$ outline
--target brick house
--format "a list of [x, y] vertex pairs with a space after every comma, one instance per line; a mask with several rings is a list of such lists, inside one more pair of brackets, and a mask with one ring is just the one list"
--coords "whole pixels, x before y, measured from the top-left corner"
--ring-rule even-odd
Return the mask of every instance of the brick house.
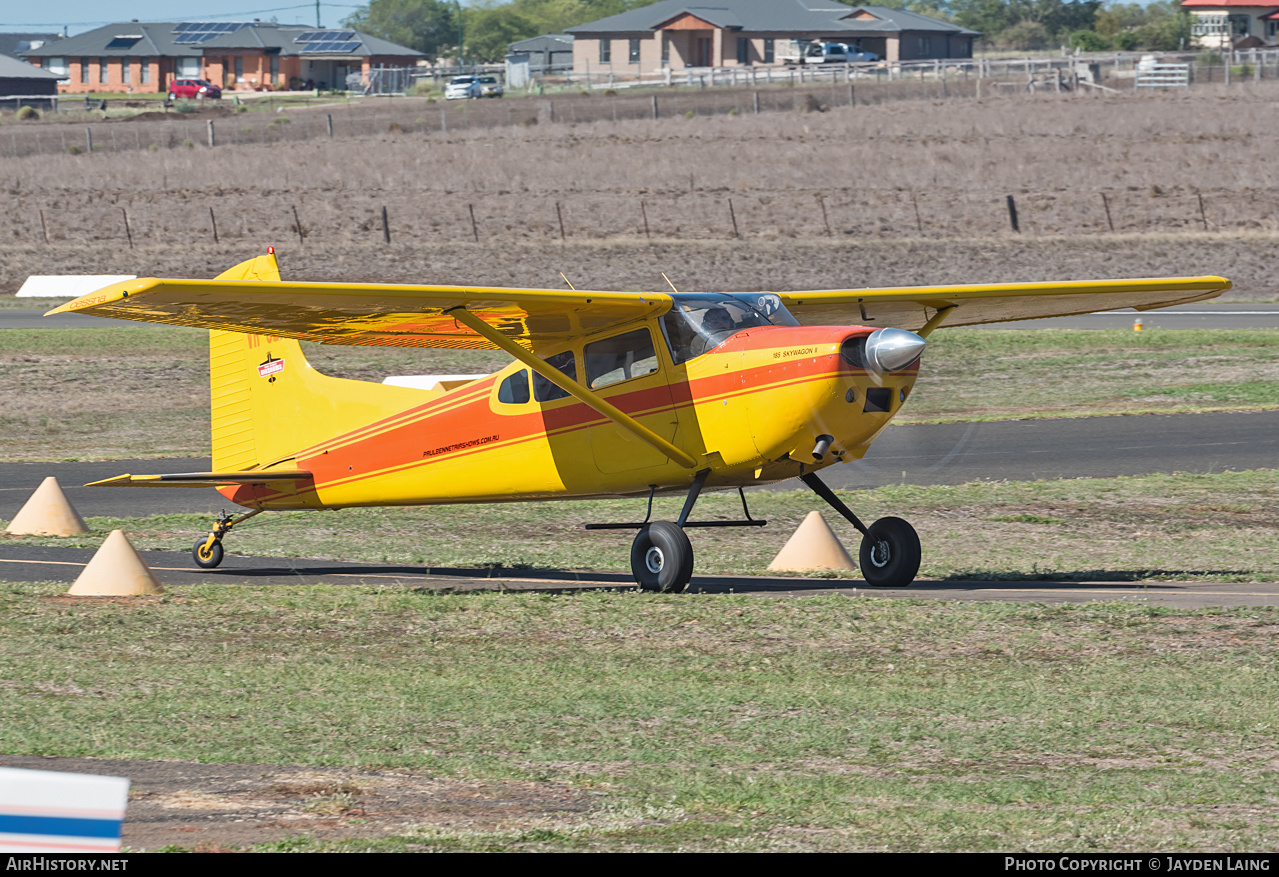
[[59, 90], [62, 94], [101, 92], [165, 93], [176, 78], [203, 78], [228, 90], [277, 90], [305, 87], [309, 81], [315, 87], [344, 89], [349, 74], [367, 74], [370, 68], [414, 66], [423, 55], [417, 51], [354, 31], [256, 22], [223, 22], [141, 23], [136, 21], [114, 24], [23, 52], [21, 57], [33, 64], [69, 77]]
[[594, 72], [635, 74], [692, 67], [723, 67], [774, 63], [777, 43], [784, 40], [823, 40], [852, 44], [862, 51], [873, 52], [888, 61], [946, 58], [971, 58], [975, 31], [909, 11], [878, 6], [851, 6], [828, 0], [715, 0], [714, 5], [678, 0], [665, 0], [566, 30], [573, 38], [574, 73]]

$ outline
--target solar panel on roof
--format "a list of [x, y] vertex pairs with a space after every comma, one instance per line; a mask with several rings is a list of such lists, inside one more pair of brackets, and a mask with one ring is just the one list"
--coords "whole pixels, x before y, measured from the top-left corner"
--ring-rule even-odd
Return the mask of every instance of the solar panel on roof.
[[354, 51], [361, 45], [361, 41], [334, 41], [310, 42], [302, 50], [302, 54], [335, 53], [349, 53]]
[[339, 31], [321, 30], [315, 31], [305, 32], [297, 36], [294, 41], [300, 43], [346, 41], [350, 41], [355, 36], [355, 32], [351, 31]]
[[176, 25], [174, 30], [175, 38], [174, 42], [178, 44], [198, 44], [227, 33], [233, 33], [243, 28], [252, 26], [253, 22], [183, 22]]

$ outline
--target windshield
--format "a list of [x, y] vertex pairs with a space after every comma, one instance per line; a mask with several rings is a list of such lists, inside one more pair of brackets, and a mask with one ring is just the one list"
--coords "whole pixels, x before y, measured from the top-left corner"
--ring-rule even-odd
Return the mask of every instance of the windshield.
[[795, 326], [799, 325], [784, 307], [779, 297], [769, 292], [740, 297], [723, 294], [678, 295], [672, 308], [663, 318], [663, 325], [674, 363], [678, 365], [711, 350], [740, 331], [754, 327], [777, 325]]

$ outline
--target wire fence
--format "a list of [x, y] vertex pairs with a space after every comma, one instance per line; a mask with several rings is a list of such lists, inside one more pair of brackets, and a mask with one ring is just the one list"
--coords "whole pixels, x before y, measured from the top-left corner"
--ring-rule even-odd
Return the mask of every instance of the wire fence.
[[[1006, 96], [1049, 91], [1083, 96], [1135, 91], [1147, 56], [1113, 55], [1081, 60], [1077, 57], [933, 61], [872, 67], [845, 65], [810, 69], [799, 67], [776, 73], [747, 68], [732, 69], [731, 75], [710, 70], [683, 75], [689, 87], [635, 88], [580, 84], [540, 85], [541, 95], [462, 101], [383, 96], [308, 106], [259, 98], [270, 112], [220, 104], [195, 112], [144, 113], [131, 118], [79, 120], [5, 124], [0, 130], [0, 157], [292, 143], [323, 138], [358, 138], [447, 133], [507, 126], [763, 113], [818, 112], [836, 107], [897, 101]], [[1162, 56], [1157, 63], [1188, 63], [1188, 87], [1162, 89], [1144, 88], [1143, 92], [1183, 93], [1205, 83], [1248, 88], [1279, 80], [1279, 49], [1236, 52], [1234, 62], [1203, 56]], [[381, 70], [378, 82], [403, 85], [407, 73]]]

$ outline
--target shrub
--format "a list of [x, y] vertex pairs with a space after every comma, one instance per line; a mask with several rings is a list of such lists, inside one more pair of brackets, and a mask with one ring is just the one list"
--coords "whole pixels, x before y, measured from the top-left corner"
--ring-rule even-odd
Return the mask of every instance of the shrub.
[[22, 106], [17, 112], [16, 117], [19, 121], [38, 120], [40, 117], [40, 112], [35, 108], [31, 106]]
[[68, 147], [68, 154], [73, 155], [79, 155], [83, 152], [82, 148], [77, 145], [72, 145]]
[[1114, 47], [1122, 51], [1132, 51], [1137, 49], [1141, 39], [1135, 31], [1124, 31], [1115, 35], [1114, 40]]
[[234, 113], [244, 113], [248, 111], [247, 105], [239, 104], [234, 107]]
[[821, 103], [815, 94], [809, 93], [804, 98], [798, 108], [801, 113], [822, 112], [828, 111], [829, 107]]
[[388, 132], [393, 133], [403, 133], [404, 129], [402, 125], [398, 122], [391, 122], [388, 126]]
[[159, 145], [155, 143], [152, 143], [147, 146], [147, 150], [151, 152], [155, 152], [159, 150]]
[[728, 110], [728, 115], [735, 116], [739, 115], [739, 110], [737, 107], [733, 107]]
[[1199, 54], [1196, 59], [1196, 63], [1200, 66], [1215, 66], [1223, 64], [1223, 57], [1216, 53], [1211, 51], [1204, 51]]
[[174, 108], [176, 112], [187, 114], [193, 113], [197, 111], [196, 105], [191, 100], [180, 100], [175, 103]]
[[603, 92], [604, 96], [616, 96], [618, 93], [616, 89], [610, 88]]
[[189, 139], [185, 139], [182, 143], [183, 146], [189, 149], [194, 148], [195, 145], [193, 141]]
[[690, 119], [694, 118], [695, 113], [691, 110], [684, 112], [684, 116], [686, 119]]
[[1254, 69], [1252, 65], [1248, 64], [1243, 64], [1231, 68], [1231, 73], [1232, 77], [1238, 77], [1242, 78], [1251, 77], [1254, 75]]
[[1091, 30], [1079, 30], [1072, 33], [1070, 42], [1071, 46], [1086, 52], [1095, 52], [1106, 51], [1112, 47], [1111, 41], [1105, 37]]

